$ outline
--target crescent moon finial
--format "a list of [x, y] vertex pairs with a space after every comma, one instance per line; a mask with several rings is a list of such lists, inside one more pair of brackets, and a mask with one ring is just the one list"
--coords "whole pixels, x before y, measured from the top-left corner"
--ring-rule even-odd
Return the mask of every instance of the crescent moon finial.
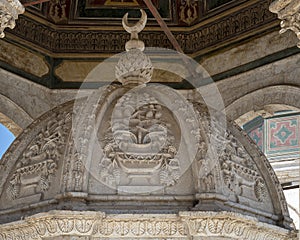
[[146, 12], [142, 9], [140, 9], [141, 13], [141, 17], [139, 21], [135, 24], [131, 26], [129, 25], [128, 20], [128, 13], [125, 14], [122, 20], [122, 23], [123, 27], [128, 33], [133, 34], [133, 33], [136, 34], [142, 31], [146, 25], [147, 21], [147, 16]]
[[141, 13], [141, 17], [139, 21], [135, 24], [130, 26], [128, 22], [128, 13], [125, 14], [122, 20], [122, 24], [124, 29], [129, 33], [131, 34], [130, 40], [126, 43], [125, 47], [126, 51], [128, 51], [132, 49], [138, 49], [142, 51], [144, 51], [145, 46], [143, 41], [139, 40], [138, 33], [142, 31], [144, 28], [147, 22], [147, 15], [145, 11], [141, 9], [140, 8]]

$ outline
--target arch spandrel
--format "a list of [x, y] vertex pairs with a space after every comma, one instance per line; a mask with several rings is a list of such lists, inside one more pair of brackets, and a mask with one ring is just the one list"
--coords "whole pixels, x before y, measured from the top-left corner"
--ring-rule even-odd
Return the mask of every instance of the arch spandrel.
[[55, 184], [60, 181], [60, 173], [62, 166], [64, 153], [69, 133], [71, 129], [72, 110], [72, 105], [68, 103], [48, 112], [35, 121], [19, 135], [17, 139], [12, 144], [2, 159], [0, 170], [1, 178], [7, 181], [1, 181], [0, 187], [1, 191], [1, 202], [0, 200], [1, 209], [11, 209], [17, 206], [23, 207], [29, 204], [33, 204], [52, 199], [55, 194], [59, 193], [59, 184]]

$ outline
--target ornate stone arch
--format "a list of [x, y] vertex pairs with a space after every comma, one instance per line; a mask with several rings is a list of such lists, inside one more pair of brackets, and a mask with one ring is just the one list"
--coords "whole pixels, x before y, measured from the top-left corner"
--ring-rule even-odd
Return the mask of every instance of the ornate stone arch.
[[[41, 205], [45, 204], [46, 209], [64, 209], [66, 201], [72, 201], [77, 198], [87, 201], [91, 201], [89, 188], [85, 187], [79, 189], [71, 187], [73, 183], [64, 178], [67, 174], [64, 169], [69, 169], [71, 179], [76, 182], [76, 170], [83, 176], [83, 186], [88, 183], [91, 176], [85, 166], [76, 165], [78, 154], [68, 154], [72, 141], [72, 128], [73, 102], [69, 102], [46, 113], [29, 126], [17, 139], [12, 145], [9, 151], [4, 157], [0, 168], [1, 184], [0, 183], [2, 213], [9, 212], [14, 208], [21, 209], [29, 203], [33, 205], [32, 211], [39, 211]], [[211, 200], [203, 198], [207, 194], [211, 196], [221, 196], [224, 206], [223, 210], [228, 210], [247, 213], [252, 216], [260, 216], [262, 210], [256, 209], [255, 203], [272, 201], [272, 207], [270, 211], [270, 216], [263, 214], [259, 218], [264, 221], [287, 227], [290, 220], [288, 216], [285, 199], [275, 174], [266, 159], [243, 133], [235, 126], [228, 122], [228, 130], [224, 131], [225, 150], [232, 149], [226, 152], [226, 163], [231, 165], [230, 169], [226, 167], [226, 174], [224, 168], [223, 160], [213, 168], [217, 174], [215, 179], [220, 178], [218, 184], [222, 184], [222, 180], [228, 172], [235, 174], [242, 170], [247, 174], [241, 172], [237, 182], [245, 187], [239, 189], [250, 192], [238, 197], [239, 193], [235, 193], [235, 189], [226, 191], [233, 192], [239, 200], [234, 204], [234, 200], [226, 201], [227, 195], [221, 187], [212, 191], [200, 187], [194, 193], [194, 197], [184, 201], [194, 201], [198, 199], [200, 203], [194, 208], [201, 210], [202, 203]], [[169, 201], [174, 197], [174, 203], [178, 204], [179, 194], [177, 199], [170, 191], [167, 195], [160, 193], [151, 198], [142, 196], [139, 197], [140, 201], [146, 200], [154, 203], [158, 201]], [[103, 204], [104, 195], [98, 190], [92, 192], [93, 199], [103, 209], [107, 203]], [[266, 192], [255, 198], [252, 191], [267, 191], [256, 187], [256, 184], [266, 184], [266, 188], [270, 195]], [[113, 202], [127, 201], [128, 197], [116, 194], [109, 194]], [[88, 206], [80, 206], [73, 202], [74, 208], [90, 210]], [[187, 209], [192, 205], [183, 203], [184, 204], [176, 210]], [[29, 181], [32, 185], [32, 189], [28, 191]], [[90, 161], [98, 161], [95, 155]], [[158, 211], [150, 206], [149, 211]], [[263, 182], [254, 180], [261, 177]], [[249, 208], [244, 204], [249, 201]], [[247, 180], [241, 179], [247, 175]], [[55, 204], [49, 206], [49, 201]], [[88, 125], [83, 128], [88, 130]], [[199, 156], [195, 160], [201, 160]], [[194, 168], [197, 165], [190, 165]], [[241, 162], [249, 161], [245, 164]], [[198, 198], [199, 194], [203, 197]], [[96, 208], [97, 204], [92, 206]]]
[[[12, 222], [4, 227], [0, 226], [0, 239], [7, 239], [8, 236], [13, 236], [16, 240], [20, 235], [34, 236], [38, 239], [45, 237], [72, 236], [119, 237], [121, 233], [118, 229], [125, 228], [129, 238], [144, 237], [151, 232], [142, 231], [142, 226], [146, 226], [149, 231], [159, 231], [149, 227], [160, 225], [164, 226], [165, 231], [154, 232], [152, 236], [163, 237], [178, 237], [183, 239], [189, 236], [212, 237], [222, 236], [232, 239], [240, 239], [241, 236], [246, 239], [251, 236], [255, 236], [259, 239], [263, 239], [268, 236], [272, 239], [283, 239], [290, 234], [285, 228], [289, 229], [289, 219], [286, 207], [286, 203], [276, 176], [266, 159], [243, 133], [235, 126], [229, 123], [227, 133], [232, 135], [226, 149], [231, 148], [231, 143], [237, 143], [243, 155], [238, 155], [234, 157], [244, 156], [244, 160], [248, 159], [248, 164], [255, 164], [254, 168], [247, 165], [233, 163], [232, 168], [239, 168], [252, 174], [263, 174], [264, 181], [270, 194], [268, 202], [272, 202], [273, 209], [269, 217], [263, 214], [251, 204], [248, 207], [240, 202], [226, 201], [226, 194], [221, 197], [225, 208], [203, 210], [202, 206], [208, 207], [207, 202], [211, 201], [210, 196], [220, 196], [220, 192], [216, 194], [211, 191], [204, 191], [200, 188], [190, 200], [184, 196], [167, 195], [161, 194], [156, 195], [140, 196], [101, 194], [101, 192], [91, 194], [88, 188], [78, 189], [66, 181], [64, 169], [68, 168], [74, 180], [71, 184], [76, 183], [76, 172], [78, 168], [76, 157], [69, 159], [70, 156], [77, 156], [68, 154], [72, 141], [72, 115], [75, 111], [73, 102], [68, 102], [48, 112], [39, 118], [24, 131], [13, 144], [0, 166], [0, 183], [1, 199], [0, 216], [1, 222]], [[128, 205], [129, 201], [133, 201], [130, 206], [137, 213], [140, 205], [135, 205], [137, 201], [147, 204], [148, 212], [143, 215], [138, 214], [126, 215], [120, 218], [110, 214], [116, 212], [123, 213], [122, 204]], [[15, 228], [14, 220], [19, 219], [23, 214], [34, 215], [27, 218], [22, 224], [22, 230]], [[164, 200], [173, 208], [178, 208], [173, 214], [166, 214]], [[192, 201], [200, 200], [192, 210], [188, 207], [183, 208], [185, 202]], [[7, 199], [8, 187], [14, 187], [15, 195], [11, 196], [10, 200]], [[153, 219], [152, 213], [163, 213], [159, 217], [166, 220]], [[35, 192], [26, 190], [31, 184], [35, 184]], [[14, 181], [18, 181], [18, 173], [21, 178], [21, 185], [17, 186]], [[175, 207], [179, 200], [184, 203], [181, 207]], [[90, 175], [86, 174], [84, 181], [89, 182]], [[63, 211], [67, 209], [72, 209], [74, 213]], [[240, 184], [252, 184], [241, 180]], [[58, 211], [50, 212], [49, 216], [46, 212], [54, 209]], [[41, 150], [36, 152], [35, 144]], [[251, 191], [246, 186], [243, 191]], [[157, 207], [151, 206], [151, 200]], [[107, 232], [106, 227], [110, 229], [111, 233]], [[222, 166], [216, 170], [222, 171]], [[253, 231], [256, 227], [260, 231]], [[223, 171], [218, 176], [223, 176]], [[199, 198], [199, 194], [204, 196]], [[68, 227], [64, 223], [68, 222]], [[207, 199], [202, 198], [206, 195]]]
[[246, 113], [252, 110], [258, 110], [262, 109], [265, 105], [274, 104], [283, 104], [295, 107], [300, 109], [300, 88], [298, 87], [286, 85], [279, 85], [275, 86], [272, 86], [260, 89], [250, 93], [240, 98], [229, 105], [225, 108], [226, 115], [230, 120], [234, 120]]

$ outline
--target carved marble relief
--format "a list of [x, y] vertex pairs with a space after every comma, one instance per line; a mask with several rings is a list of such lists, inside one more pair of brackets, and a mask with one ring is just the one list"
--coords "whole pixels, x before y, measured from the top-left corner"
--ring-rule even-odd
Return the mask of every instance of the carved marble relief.
[[71, 135], [69, 140], [68, 141], [67, 152], [66, 150], [65, 161], [63, 170], [62, 187], [62, 191], [80, 191], [82, 190], [83, 178], [85, 169], [82, 157], [77, 150], [75, 143], [74, 145], [74, 140], [72, 135]]
[[[9, 224], [0, 227], [0, 239], [48, 239], [67, 236], [96, 238], [167, 238], [206, 238], [283, 240], [292, 235], [287, 229], [274, 228], [270, 223], [283, 227], [288, 217], [284, 199], [272, 171], [267, 163], [258, 162], [255, 149], [250, 153], [248, 143], [236, 131], [234, 127], [219, 115], [205, 109], [198, 103], [192, 103], [172, 89], [159, 85], [146, 85], [151, 79], [153, 69], [150, 59], [143, 53], [144, 45], [138, 38], [138, 33], [146, 24], [145, 12], [142, 12], [142, 19], [136, 24], [129, 27], [126, 14], [123, 20], [124, 28], [131, 34], [131, 38], [126, 44], [127, 52], [118, 63], [116, 77], [123, 85], [115, 85], [96, 90], [89, 96], [84, 95], [74, 106], [67, 105], [67, 111], [60, 108], [52, 111], [42, 119], [38, 119], [24, 136], [29, 138], [17, 156], [16, 164], [7, 165], [7, 170], [0, 166], [0, 172], [5, 177], [4, 196], [16, 207], [0, 209], [0, 220], [4, 219], [7, 212], [12, 214], [7, 222], [18, 219], [22, 215], [46, 209], [80, 209], [81, 212], [59, 210], [25, 218], [20, 229]], [[141, 204], [151, 213], [171, 211], [177, 214], [145, 215], [129, 214], [106, 214], [100, 211], [114, 212], [137, 211]], [[201, 206], [203, 200], [208, 203], [221, 200], [223, 204], [212, 212], [197, 212], [196, 199]], [[53, 183], [57, 183], [60, 191], [52, 191]], [[129, 57], [136, 57], [133, 62], [123, 60]], [[266, 184], [272, 187], [272, 199]], [[181, 208], [195, 210], [188, 212], [181, 212]], [[31, 205], [26, 210], [22, 209], [26, 203]], [[224, 207], [231, 212], [221, 212]], [[239, 216], [233, 211], [242, 212]], [[258, 218], [252, 218], [246, 215], [253, 215]], [[92, 208], [93, 212], [84, 212]]]
[[21, 3], [17, 0], [2, 0], [0, 3], [0, 38], [2, 38], [5, 36], [4, 31], [5, 28], [8, 28], [13, 29], [15, 26], [15, 22], [18, 18], [18, 15], [24, 13], [25, 9]]
[[[271, 209], [263, 209], [263, 206], [267, 204], [270, 199], [266, 184], [264, 179], [253, 160], [241, 144], [231, 132], [230, 130], [222, 127], [214, 116], [209, 116], [209, 113], [201, 105], [197, 104], [195, 106], [200, 115], [200, 123], [205, 131], [204, 141], [200, 144], [200, 149], [197, 158], [199, 173], [199, 183], [200, 193], [210, 192], [213, 193], [221, 193], [228, 198], [228, 200], [238, 203], [249, 205], [256, 206], [263, 210], [271, 211]], [[260, 207], [258, 203], [262, 204]]]
[[65, 113], [58, 114], [48, 121], [42, 131], [38, 133], [36, 138], [29, 144], [18, 161], [16, 167], [8, 181], [8, 185], [6, 190], [7, 196], [9, 199], [14, 201], [29, 198], [33, 201], [34, 199], [38, 200], [43, 199], [43, 194], [49, 190], [52, 180], [56, 173], [58, 168], [58, 162], [61, 158], [64, 150], [68, 133], [70, 129], [71, 117], [70, 113], [65, 112]]
[[[178, 136], [175, 137], [174, 130], [177, 124], [175, 120], [171, 118], [172, 115], [153, 97], [146, 93], [142, 94], [128, 93], [125, 94], [122, 98], [118, 100], [113, 113], [109, 122], [111, 123], [109, 127], [102, 138], [102, 143], [104, 151], [104, 156], [99, 163], [101, 179], [108, 185], [116, 186], [120, 185], [137, 186], [142, 183], [150, 189], [150, 185], [167, 186], [173, 186], [180, 177], [180, 165], [179, 161], [176, 157], [178, 146]], [[99, 132], [99, 139], [103, 132]], [[156, 177], [160, 181], [155, 181]]]
[[107, 215], [102, 212], [50, 211], [52, 212], [27, 217], [22, 221], [4, 226], [0, 226], [0, 239], [3, 240], [35, 239], [39, 240], [46, 239], [113, 239], [189, 239], [234, 239], [238, 240], [242, 239], [253, 240], [297, 240], [296, 233], [267, 224], [260, 223], [257, 219], [229, 212], [181, 212], [178, 214], [158, 214], [154, 215], [146, 214], [142, 215], [138, 214], [128, 214], [124, 216], [118, 215]]
[[238, 202], [240, 202], [242, 198], [246, 198], [254, 200], [254, 201], [263, 202], [267, 199], [268, 192], [264, 181], [256, 166], [251, 158], [245, 150], [228, 130], [226, 133], [226, 139], [227, 143], [226, 148], [223, 153], [220, 157], [220, 162], [224, 184], [230, 192], [230, 194], [234, 194]]

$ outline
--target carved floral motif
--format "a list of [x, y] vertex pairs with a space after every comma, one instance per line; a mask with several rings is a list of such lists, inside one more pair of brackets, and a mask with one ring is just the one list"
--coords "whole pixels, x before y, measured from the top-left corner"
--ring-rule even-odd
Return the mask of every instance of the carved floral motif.
[[49, 17], [56, 23], [66, 22], [67, 20], [66, 10], [67, 6], [67, 0], [50, 0], [49, 7]]
[[[96, 53], [119, 53], [125, 50], [123, 44], [129, 39], [128, 34], [122, 32], [83, 30], [70, 31], [62, 29], [58, 31], [48, 26], [39, 23], [34, 20], [22, 15], [18, 21], [18, 23], [13, 33], [18, 36], [30, 42], [38, 44], [45, 49], [55, 52], [62, 53], [78, 52], [80, 51]], [[231, 14], [225, 16], [212, 23], [209, 23], [189, 33], [185, 32], [179, 32], [174, 34], [185, 53], [194, 53], [207, 47], [212, 46], [218, 46], [221, 41], [235, 39], [238, 34], [248, 34], [261, 26], [265, 26], [276, 19], [272, 13], [267, 10], [272, 0], [261, 0]], [[156, 32], [149, 32], [145, 31], [139, 35], [149, 47], [157, 47], [172, 48], [171, 44], [164, 33]]]
[[[169, 186], [174, 185], [180, 176], [180, 166], [179, 161], [176, 157], [177, 150], [175, 144], [175, 138], [171, 130], [170, 123], [165, 122], [163, 117], [164, 111], [155, 99], [149, 95], [145, 93], [141, 96], [137, 96], [133, 94], [128, 93], [120, 99], [115, 107], [114, 113], [111, 120], [111, 126], [105, 134], [103, 143], [105, 156], [100, 163], [100, 173], [103, 181], [110, 185], [118, 185], [120, 182], [121, 173], [125, 173], [131, 177], [143, 175], [150, 176], [156, 172], [159, 172], [160, 182], [162, 185]], [[134, 98], [139, 98], [141, 102], [135, 102]]]
[[69, 113], [63, 113], [53, 116], [53, 119], [49, 120], [42, 131], [38, 133], [36, 138], [32, 142], [26, 149], [16, 165], [16, 169], [13, 173], [9, 181], [8, 186], [6, 191], [9, 198], [14, 200], [15, 199], [44, 193], [49, 190], [50, 186], [51, 180], [58, 168], [58, 161], [62, 155], [65, 145], [67, 135], [69, 131], [71, 118]]
[[[223, 237], [231, 239], [268, 240], [297, 240], [296, 234], [284, 229], [270, 225], [259, 223], [257, 219], [244, 216], [237, 214], [226, 212], [215, 213], [211, 212], [181, 212], [177, 215], [159, 214], [154, 219], [152, 215], [143, 214], [145, 215], [131, 214], [121, 218], [119, 215], [106, 215], [100, 212], [83, 212], [53, 211], [46, 214], [41, 214], [26, 218], [22, 221], [4, 226], [0, 226], [0, 240], [35, 239], [41, 240], [47, 238], [53, 238], [63, 236], [102, 238], [108, 237], [113, 238], [148, 239], [155, 237], [160, 239], [164, 238], [173, 239], [190, 239], [190, 237]], [[22, 225], [21, 229], [18, 225]]]
[[[228, 130], [226, 133], [226, 140], [227, 144], [220, 158], [221, 170], [222, 170], [224, 182], [226, 187], [238, 198], [238, 196], [245, 196], [252, 199], [257, 201], [262, 202], [266, 200], [267, 192], [266, 186], [264, 181], [252, 159], [238, 141], [234, 137]], [[247, 195], [247, 191], [251, 191], [255, 194], [253, 195], [249, 192]]]
[[[224, 128], [218, 121], [215, 116], [209, 116], [208, 110], [205, 110], [201, 104], [195, 104], [196, 109], [198, 109], [201, 125], [205, 132], [204, 137], [206, 141], [201, 143], [200, 145], [198, 157], [200, 176], [200, 192], [215, 192], [217, 189], [215, 184], [221, 184], [221, 189], [225, 195], [232, 196], [235, 201], [239, 202], [241, 198], [245, 198], [260, 202], [264, 202], [267, 200], [268, 192], [265, 182], [253, 160], [241, 144], [228, 129]], [[207, 152], [209, 148], [211, 152]]]

